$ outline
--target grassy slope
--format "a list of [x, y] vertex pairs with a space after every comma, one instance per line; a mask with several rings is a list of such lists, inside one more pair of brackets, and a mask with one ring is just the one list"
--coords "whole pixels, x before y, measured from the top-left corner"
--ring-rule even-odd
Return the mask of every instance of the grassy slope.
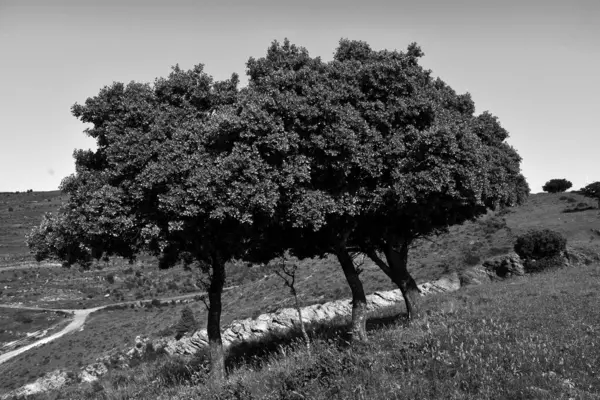
[[[599, 248], [600, 237], [590, 231], [600, 227], [597, 210], [566, 214], [561, 212], [571, 204], [567, 199], [572, 197], [575, 203], [587, 200], [576, 194], [565, 194], [557, 195], [539, 194], [532, 196], [527, 204], [515, 209], [503, 216], [489, 215], [477, 221], [452, 228], [449, 234], [418, 243], [411, 251], [411, 269], [419, 282], [430, 280], [450, 270], [458, 270], [493, 255], [510, 250], [515, 235], [531, 227], [546, 227], [559, 230], [567, 235], [570, 246]], [[85, 361], [92, 360], [110, 349], [132, 344], [135, 336], [142, 333], [153, 337], [178, 319], [180, 311], [177, 307], [156, 317], [142, 312], [115, 312], [112, 318], [92, 318], [82, 337], [61, 338], [57, 342], [40, 349], [30, 359], [18, 358], [2, 366], [0, 372], [11, 370], [28, 371], [27, 375], [36, 375], [50, 371], [53, 367], [76, 368], [77, 354], [81, 348], [89, 348], [85, 353]], [[228, 270], [228, 285], [241, 285], [224, 295], [223, 326], [236, 319], [249, 317], [291, 305], [289, 292], [272, 272], [273, 265], [251, 268], [229, 265]], [[350, 293], [335, 259], [328, 258], [323, 260], [307, 260], [300, 263], [297, 288], [303, 305], [307, 305], [347, 297]], [[367, 292], [396, 288], [373, 264], [364, 263], [361, 278]], [[164, 281], [167, 277], [185, 273], [176, 269], [151, 276], [156, 281]], [[199, 302], [193, 308], [197, 319], [204, 325], [206, 318], [204, 309]], [[66, 355], [62, 362], [44, 364], [39, 361], [58, 356]], [[115, 274], [117, 284], [121, 282], [123, 269], [118, 267], [110, 270]], [[100, 278], [94, 281], [101, 289], [113, 287]], [[155, 269], [150, 262], [143, 270], [144, 275], [154, 274]], [[0, 386], [5, 388], [13, 385], [14, 380], [4, 379]], [[57, 269], [60, 279], [67, 280], [68, 271]], [[80, 274], [105, 274], [107, 271], [93, 271]], [[101, 332], [120, 332], [117, 336]], [[92, 282], [88, 279], [78, 283]], [[135, 268], [144, 267], [138, 263]]]
[[26, 333], [30, 333], [41, 330], [55, 329], [58, 325], [62, 326], [66, 323], [64, 314], [46, 311], [23, 310], [2, 308], [0, 311], [0, 354], [3, 352], [2, 345], [13, 341], [26, 338]]
[[44, 213], [49, 212], [55, 212], [59, 207], [65, 197], [60, 191], [50, 191], [52, 192], [12, 193], [4, 192], [0, 194], [0, 268], [9, 262], [31, 260], [28, 249], [25, 245], [25, 236], [35, 225], [39, 224]]
[[[312, 355], [308, 355], [301, 344], [288, 343], [261, 357], [239, 361], [231, 368], [228, 383], [222, 387], [204, 383], [207, 378], [204, 368], [185, 369], [183, 363], [161, 360], [126, 371], [114, 371], [98, 384], [65, 390], [60, 393], [60, 398], [144, 399], [153, 398], [186, 399], [190, 398], [241, 399], [580, 399], [600, 399], [600, 291], [600, 268], [597, 264], [548, 272], [531, 276], [466, 288], [458, 292], [425, 298], [426, 306], [431, 311], [425, 321], [409, 326], [399, 322], [371, 331], [370, 343], [349, 348], [332, 333], [314, 340]], [[47, 393], [38, 398], [56, 399], [57, 393]]]

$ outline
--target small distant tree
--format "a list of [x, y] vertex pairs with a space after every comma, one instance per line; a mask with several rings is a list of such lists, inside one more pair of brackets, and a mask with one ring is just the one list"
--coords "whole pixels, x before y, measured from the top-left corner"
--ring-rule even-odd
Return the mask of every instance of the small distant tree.
[[580, 190], [580, 193], [585, 196], [596, 200], [598, 203], [598, 208], [600, 208], [600, 181], [589, 184]]
[[285, 285], [290, 289], [290, 292], [293, 297], [296, 310], [298, 314], [301, 332], [305, 342], [308, 351], [310, 351], [310, 340], [306, 331], [304, 323], [302, 318], [302, 314], [296, 289], [295, 284], [297, 268], [298, 268], [297, 264], [290, 264], [292, 265], [286, 263], [285, 257], [281, 257], [281, 263], [278, 270], [275, 270], [275, 273], [283, 280]]
[[194, 332], [198, 327], [198, 323], [194, 317], [193, 312], [187, 305], [181, 312], [181, 317], [179, 321], [175, 327], [176, 334], [175, 338], [178, 340], [187, 332]]
[[552, 179], [547, 182], [546, 183], [542, 188], [545, 192], [552, 193], [557, 193], [564, 192], [567, 190], [572, 187], [572, 183], [569, 181], [565, 179]]

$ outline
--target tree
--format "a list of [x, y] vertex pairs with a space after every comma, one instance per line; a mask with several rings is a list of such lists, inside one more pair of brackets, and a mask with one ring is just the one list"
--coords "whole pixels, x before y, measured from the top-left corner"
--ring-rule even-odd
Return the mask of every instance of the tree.
[[564, 192], [570, 188], [572, 187], [572, 183], [569, 181], [565, 179], [552, 179], [545, 183], [545, 184], [542, 188], [545, 192], [552, 193], [557, 193]]
[[249, 88], [240, 96], [241, 102], [230, 112], [231, 120], [220, 131], [233, 143], [241, 141], [256, 149], [265, 161], [280, 171], [279, 181], [281, 197], [275, 219], [267, 234], [273, 247], [290, 249], [291, 253], [301, 258], [333, 253], [338, 259], [352, 292], [353, 302], [353, 338], [366, 339], [366, 297], [351, 255], [356, 252], [367, 253], [401, 289], [411, 316], [419, 315], [416, 303], [418, 287], [406, 268], [410, 243], [421, 237], [442, 232], [450, 226], [474, 218], [497, 206], [517, 204], [526, 198], [529, 189], [519, 170], [520, 156], [504, 142], [508, 134], [489, 112], [474, 118], [474, 105], [469, 95], [458, 95], [442, 81], [431, 79], [430, 72], [417, 65], [422, 53], [416, 45], [411, 45], [406, 52], [373, 51], [366, 43], [342, 40], [332, 62], [325, 63], [286, 41], [282, 45], [276, 42], [269, 48], [266, 57], [248, 62]]
[[[31, 237], [30, 245], [39, 260], [54, 254], [69, 263], [110, 255], [118, 255], [132, 259], [141, 252], [148, 252], [160, 257], [159, 267], [166, 268], [178, 262], [194, 263], [211, 277], [208, 292], [209, 304], [207, 328], [211, 361], [211, 372], [216, 379], [224, 378], [224, 356], [220, 331], [221, 295], [225, 280], [225, 264], [229, 259], [241, 257], [255, 238], [260, 238], [260, 223], [269, 220], [279, 195], [269, 176], [274, 173], [252, 150], [242, 145], [219, 151], [219, 127], [217, 110], [236, 101], [238, 78], [234, 75], [229, 81], [213, 82], [200, 65], [187, 72], [175, 67], [168, 78], [157, 79], [153, 85], [132, 82], [127, 85], [116, 83], [101, 90], [98, 95], [73, 108], [73, 114], [83, 122], [93, 124], [86, 132], [97, 141], [97, 151], [75, 151], [76, 173], [64, 179], [60, 188], [70, 196], [57, 217], [48, 216]], [[52, 246], [40, 245], [42, 236]]]
[[595, 182], [590, 184], [589, 184], [580, 190], [580, 193], [585, 196], [593, 199], [597, 200], [598, 204], [598, 208], [600, 208], [600, 182]]
[[306, 331], [303, 319], [300, 305], [295, 285], [296, 279], [296, 274], [298, 266], [297, 264], [287, 264], [285, 257], [281, 257], [281, 263], [278, 269], [275, 270], [275, 274], [280, 277], [283, 281], [286, 287], [290, 288], [290, 293], [294, 299], [294, 304], [298, 315], [301, 332], [306, 346], [308, 351], [310, 352], [310, 340]]

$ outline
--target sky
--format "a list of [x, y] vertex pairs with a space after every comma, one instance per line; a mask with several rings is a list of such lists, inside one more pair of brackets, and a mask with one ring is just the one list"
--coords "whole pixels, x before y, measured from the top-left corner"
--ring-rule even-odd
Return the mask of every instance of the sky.
[[417, 42], [425, 53], [420, 63], [460, 93], [470, 92], [478, 113], [489, 110], [511, 134], [508, 141], [523, 157], [522, 170], [534, 194], [541, 191], [542, 184], [555, 177], [571, 180], [574, 190], [600, 179], [600, 0], [493, 0], [356, 1], [352, 0], [288, 1], [128, 0], [78, 1], [50, 0], [0, 0], [0, 192], [32, 190], [41, 191], [56, 190], [64, 177], [74, 173], [73, 149], [94, 148], [94, 141], [83, 133], [86, 126], [71, 115], [72, 104], [82, 103], [113, 82], [150, 82], [167, 75], [176, 63], [186, 70], [201, 62], [216, 80], [226, 79], [235, 71], [245, 84], [245, 64], [249, 57], [263, 57], [272, 40], [288, 40], [329, 61], [341, 38], [366, 41], [374, 49], [404, 50], [412, 42]]

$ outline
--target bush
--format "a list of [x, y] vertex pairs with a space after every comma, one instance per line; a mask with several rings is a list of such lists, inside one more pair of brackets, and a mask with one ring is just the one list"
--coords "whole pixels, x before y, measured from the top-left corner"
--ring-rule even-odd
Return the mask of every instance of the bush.
[[9, 207], [8, 210], [9, 212], [13, 212], [14, 211], [13, 207]]
[[176, 335], [177, 339], [181, 338], [186, 332], [193, 332], [198, 328], [198, 324], [194, 317], [193, 312], [187, 305], [182, 311], [181, 318], [175, 327]]
[[536, 272], [545, 269], [557, 266], [562, 264], [562, 254], [566, 249], [567, 240], [562, 234], [548, 229], [542, 230], [532, 230], [518, 237], [514, 247], [515, 252], [525, 261], [524, 266], [526, 272]]
[[542, 188], [545, 192], [554, 193], [556, 193], [563, 192], [572, 187], [572, 183], [569, 181], [565, 179], [551, 179], [550, 181], [546, 182], [546, 183]]
[[115, 283], [115, 279], [114, 274], [110, 273], [105, 276], [105, 280], [110, 284], [114, 284]]
[[585, 211], [590, 210], [595, 208], [594, 206], [588, 205], [590, 204], [583, 202], [579, 202], [575, 207], [567, 208], [563, 210], [563, 213], [568, 213]]
[[585, 196], [589, 198], [595, 199], [598, 203], [598, 208], [600, 208], [600, 182], [595, 182], [586, 186], [580, 190], [580, 193]]
[[550, 257], [558, 256], [566, 250], [566, 238], [558, 232], [547, 229], [541, 230], [531, 230], [522, 235], [518, 236], [514, 248], [515, 252], [524, 260], [539, 259]]

